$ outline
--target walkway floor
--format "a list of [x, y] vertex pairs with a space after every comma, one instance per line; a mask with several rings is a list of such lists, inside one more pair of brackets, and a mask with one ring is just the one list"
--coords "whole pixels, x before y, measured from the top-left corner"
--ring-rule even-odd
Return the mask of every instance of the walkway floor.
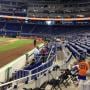
[[[59, 52], [61, 53], [58, 55], [62, 55], [61, 58], [58, 58], [60, 59], [55, 62], [59, 65], [63, 63], [64, 61], [63, 60], [67, 59], [63, 56], [65, 56], [63, 52]], [[61, 87], [62, 89], [63, 90], [78, 90], [78, 88], [73, 84], [72, 84], [66, 88], [65, 87]], [[71, 62], [70, 62], [68, 67], [70, 68], [72, 64], [76, 61], [74, 57], [72, 57]], [[67, 51], [69, 50], [66, 50], [67, 54], [69, 54], [71, 53]], [[58, 90], [60, 90], [59, 88]]]
[[[58, 53], [58, 58], [57, 56], [58, 61], [57, 59], [56, 64], [60, 65], [65, 61], [62, 61], [66, 59], [67, 58], [63, 56], [65, 56], [63, 52], [61, 51], [59, 52]], [[60, 87], [63, 89], [61, 90], [79, 90], [78, 87], [77, 88], [74, 84], [70, 83], [72, 84], [66, 88], [64, 86]], [[71, 62], [70, 62], [68, 67], [72, 67], [70, 66], [77, 60], [73, 57], [72, 56]], [[35, 87], [35, 83], [34, 81], [31, 85], [31, 83], [25, 86], [25, 87], [29, 87], [29, 88], [33, 86], [34, 85]], [[43, 81], [48, 78], [42, 77], [40, 81], [44, 80]], [[19, 88], [18, 90], [23, 90]], [[54, 73], [52, 75], [56, 73], [54, 71]], [[49, 90], [51, 89], [46, 89]], [[60, 90], [59, 88], [58, 90]], [[68, 53], [69, 53], [69, 52], [68, 51]], [[39, 82], [38, 81], [38, 83], [39, 83]], [[33, 85], [33, 83], [34, 83], [34, 84]]]

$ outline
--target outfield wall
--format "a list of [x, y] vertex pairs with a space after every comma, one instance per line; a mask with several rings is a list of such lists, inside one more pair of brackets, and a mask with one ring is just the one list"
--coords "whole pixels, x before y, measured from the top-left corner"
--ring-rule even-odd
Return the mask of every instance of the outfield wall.
[[[32, 60], [33, 56], [34, 49], [32, 50], [31, 51], [21, 56], [10, 63], [1, 68], [0, 69], [0, 83], [3, 82], [4, 82], [13, 75], [11, 74], [18, 70], [23, 68], [25, 66], [26, 62], [26, 54], [28, 54], [30, 56], [29, 59], [30, 60]], [[41, 47], [45, 44], [40, 44], [39, 47]]]

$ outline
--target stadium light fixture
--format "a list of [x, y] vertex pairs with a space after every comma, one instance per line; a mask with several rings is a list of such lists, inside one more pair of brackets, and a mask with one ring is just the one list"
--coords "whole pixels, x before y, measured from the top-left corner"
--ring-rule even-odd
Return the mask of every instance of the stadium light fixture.
[[25, 23], [28, 23], [28, 18], [26, 16], [25, 21]]
[[47, 26], [48, 25], [51, 25], [52, 23], [52, 21], [46, 21]]
[[84, 17], [84, 15], [77, 15], [77, 17]]

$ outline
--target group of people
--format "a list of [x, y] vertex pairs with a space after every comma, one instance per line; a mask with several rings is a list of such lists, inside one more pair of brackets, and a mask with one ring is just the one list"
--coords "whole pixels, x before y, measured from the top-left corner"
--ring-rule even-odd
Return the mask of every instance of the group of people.
[[43, 47], [41, 49], [37, 46], [35, 47], [34, 52], [34, 57], [36, 61], [37, 59], [37, 62], [40, 58], [40, 56], [43, 63], [46, 62], [47, 58], [49, 54], [52, 55], [54, 55], [56, 52], [56, 44], [52, 42], [45, 42]]
[[34, 57], [35, 61], [43, 60], [42, 61], [43, 63], [46, 62], [49, 51], [46, 46], [45, 48], [44, 46], [41, 50], [37, 45], [34, 50]]

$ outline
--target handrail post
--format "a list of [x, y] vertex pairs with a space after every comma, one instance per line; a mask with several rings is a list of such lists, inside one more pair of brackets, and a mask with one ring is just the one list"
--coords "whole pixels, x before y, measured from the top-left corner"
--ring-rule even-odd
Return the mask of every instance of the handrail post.
[[26, 65], [29, 63], [28, 58], [29, 58], [29, 54], [28, 53], [24, 54], [26, 55]]

